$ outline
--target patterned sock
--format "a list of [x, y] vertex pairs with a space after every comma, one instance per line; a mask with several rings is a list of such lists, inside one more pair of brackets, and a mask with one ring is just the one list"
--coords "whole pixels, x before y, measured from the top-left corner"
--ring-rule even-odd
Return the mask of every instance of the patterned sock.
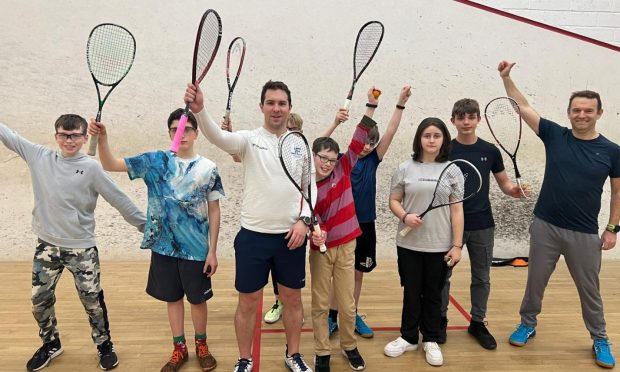
[[173, 344], [175, 348], [185, 353], [186, 349], [187, 349], [185, 336], [183, 335], [179, 335], [181, 336], [177, 336], [173, 337]]

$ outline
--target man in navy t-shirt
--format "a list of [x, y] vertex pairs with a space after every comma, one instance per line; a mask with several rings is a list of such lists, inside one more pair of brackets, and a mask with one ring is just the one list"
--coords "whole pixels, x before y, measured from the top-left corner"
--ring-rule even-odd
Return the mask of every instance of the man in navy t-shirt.
[[[508, 339], [512, 345], [523, 346], [536, 333], [537, 315], [541, 312], [542, 300], [546, 286], [560, 256], [563, 255], [579, 294], [584, 322], [592, 338], [596, 365], [613, 369], [615, 362], [606, 331], [602, 300], [599, 288], [599, 273], [601, 264], [602, 250], [614, 249], [620, 216], [620, 147], [596, 131], [596, 123], [603, 113], [601, 100], [598, 93], [586, 90], [572, 93], [566, 113], [571, 124], [571, 130], [543, 118], [530, 106], [509, 76], [514, 63], [503, 61], [497, 66], [507, 94], [518, 102], [523, 119], [545, 144], [546, 164], [542, 188], [534, 212], [535, 217], [530, 229], [530, 248], [527, 285], [520, 309], [521, 323]], [[599, 236], [598, 215], [600, 211], [603, 185], [610, 177], [611, 193], [609, 221], [606, 229]]]

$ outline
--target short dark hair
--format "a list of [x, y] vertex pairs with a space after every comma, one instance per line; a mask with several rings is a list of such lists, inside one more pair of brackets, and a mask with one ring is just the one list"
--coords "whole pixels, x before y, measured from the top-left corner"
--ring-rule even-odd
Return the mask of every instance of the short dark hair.
[[62, 114], [56, 121], [54, 125], [56, 133], [61, 126], [65, 130], [76, 130], [80, 129], [84, 135], [86, 134], [88, 126], [87, 121], [82, 117], [76, 114]]
[[464, 116], [468, 114], [475, 114], [480, 118], [480, 111], [479, 104], [476, 100], [468, 98], [457, 100], [454, 104], [451, 115], [452, 119]]
[[293, 105], [292, 104], [292, 100], [291, 93], [287, 85], [284, 83], [280, 81], [274, 81], [270, 80], [262, 87], [261, 96], [261, 104], [264, 104], [265, 97], [267, 89], [268, 90], [283, 90], [287, 94], [289, 106]]
[[379, 141], [380, 135], [377, 126], [373, 126], [369, 131], [368, 133], [367, 142], [372, 142], [376, 143]]
[[329, 151], [333, 151], [338, 154], [340, 150], [339, 151], [339, 146], [337, 142], [333, 139], [329, 137], [320, 137], [315, 139], [312, 146], [312, 151], [316, 154], [323, 150]]
[[567, 112], [571, 111], [570, 110], [573, 99], [578, 97], [582, 98], [595, 99], [597, 100], [597, 110], [599, 113], [602, 109], [602, 102], [599, 93], [593, 91], [587, 90], [583, 90], [581, 91], [577, 91], [572, 93], [570, 97], [569, 102], [567, 109]]
[[451, 143], [451, 136], [445, 123], [440, 118], [429, 117], [422, 120], [417, 129], [415, 134], [412, 149], [413, 147], [413, 152], [412, 157], [414, 161], [421, 162], [423, 149], [422, 151], [421, 139], [423, 131], [431, 126], [435, 126], [442, 132], [443, 138], [443, 142], [438, 155], [435, 160], [437, 162], [444, 162], [449, 160], [449, 155]]
[[[175, 120], [180, 120], [180, 119], [185, 112], [185, 110], [181, 108], [179, 108], [175, 110], [169, 115], [167, 122], [167, 126], [169, 130], [172, 124]], [[191, 124], [191, 125], [196, 131], [198, 124], [197, 126], [197, 121], [195, 117], [192, 112], [187, 112], [188, 120]]]

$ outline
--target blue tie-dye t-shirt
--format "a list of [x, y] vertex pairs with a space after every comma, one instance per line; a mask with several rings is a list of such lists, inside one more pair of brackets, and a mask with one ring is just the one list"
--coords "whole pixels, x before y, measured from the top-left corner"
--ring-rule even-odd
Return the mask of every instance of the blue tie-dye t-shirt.
[[130, 179], [142, 178], [147, 186], [148, 192], [148, 201], [147, 220], [141, 247], [163, 255], [189, 260], [204, 261], [208, 251], [208, 235], [209, 227], [207, 202], [217, 200], [224, 196], [223, 186], [215, 163], [201, 156], [190, 159], [181, 159], [171, 152], [156, 151], [125, 159]]

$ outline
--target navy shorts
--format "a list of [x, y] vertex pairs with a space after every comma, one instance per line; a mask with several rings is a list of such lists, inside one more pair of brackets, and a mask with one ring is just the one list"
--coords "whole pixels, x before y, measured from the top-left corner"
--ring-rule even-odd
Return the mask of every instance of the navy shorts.
[[194, 304], [199, 304], [207, 301], [213, 296], [213, 292], [211, 284], [211, 280], [203, 271], [205, 261], [196, 261], [181, 259], [174, 257], [167, 256], [152, 252], [146, 293], [159, 300], [167, 302], [176, 302], [186, 296], [189, 303]]
[[362, 234], [356, 238], [355, 259], [355, 269], [361, 272], [371, 272], [376, 266], [376, 236], [375, 221], [367, 223], [359, 223]]
[[242, 293], [252, 293], [261, 289], [267, 284], [270, 270], [272, 270], [279, 284], [292, 289], [302, 289], [305, 285], [306, 242], [296, 249], [290, 250], [287, 246], [288, 240], [285, 239], [286, 233], [278, 234], [271, 234], [255, 232], [241, 227], [234, 241], [236, 268], [235, 288]]

